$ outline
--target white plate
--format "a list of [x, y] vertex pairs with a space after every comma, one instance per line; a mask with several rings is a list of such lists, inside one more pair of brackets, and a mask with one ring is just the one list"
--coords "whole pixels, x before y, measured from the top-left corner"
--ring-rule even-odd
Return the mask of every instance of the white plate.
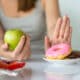
[[69, 64], [75, 64], [80, 62], [80, 58], [71, 59], [59, 60], [51, 60], [44, 58], [43, 57], [44, 60], [50, 63], [62, 65]]
[[18, 74], [18, 72], [6, 70], [0, 69], [0, 75], [4, 75], [13, 76], [17, 76]]

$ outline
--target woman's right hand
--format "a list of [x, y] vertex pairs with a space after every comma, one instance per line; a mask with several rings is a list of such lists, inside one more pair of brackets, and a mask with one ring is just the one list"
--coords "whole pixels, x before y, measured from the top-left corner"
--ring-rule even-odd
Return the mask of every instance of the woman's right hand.
[[9, 44], [2, 44], [0, 47], [0, 51], [1, 55], [0, 56], [5, 57], [3, 58], [7, 58], [11, 60], [17, 60], [17, 56], [19, 56], [21, 51], [22, 51], [22, 50], [24, 46], [25, 40], [25, 36], [22, 36], [20, 41], [14, 51], [10, 51], [8, 45]]

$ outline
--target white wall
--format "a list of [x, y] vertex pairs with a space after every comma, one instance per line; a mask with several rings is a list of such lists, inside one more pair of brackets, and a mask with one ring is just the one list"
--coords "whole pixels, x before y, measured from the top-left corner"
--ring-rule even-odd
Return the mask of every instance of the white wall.
[[72, 41], [72, 46], [74, 50], [80, 50], [80, 0], [59, 0], [60, 7], [61, 13], [63, 16], [66, 15], [68, 15], [70, 18], [72, 27], [73, 27]]

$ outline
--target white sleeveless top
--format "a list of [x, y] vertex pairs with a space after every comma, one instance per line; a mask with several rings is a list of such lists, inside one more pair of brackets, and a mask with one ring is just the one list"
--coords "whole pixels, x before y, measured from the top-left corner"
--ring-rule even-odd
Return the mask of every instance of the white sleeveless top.
[[[41, 45], [41, 43], [42, 42], [41, 39], [42, 41], [42, 37], [44, 36], [46, 26], [45, 23], [45, 19], [44, 12], [42, 8], [41, 1], [39, 0], [36, 2], [36, 6], [32, 13], [30, 13], [30, 15], [24, 17], [18, 18], [13, 18], [5, 16], [5, 15], [1, 9], [0, 12], [0, 19], [3, 24], [3, 25], [6, 30], [9, 29], [18, 28], [29, 34], [31, 37], [31, 43], [32, 41], [34, 45], [32, 46], [37, 45]], [[38, 43], [40, 44], [35, 44]], [[41, 42], [40, 42], [38, 41], [41, 41]]]

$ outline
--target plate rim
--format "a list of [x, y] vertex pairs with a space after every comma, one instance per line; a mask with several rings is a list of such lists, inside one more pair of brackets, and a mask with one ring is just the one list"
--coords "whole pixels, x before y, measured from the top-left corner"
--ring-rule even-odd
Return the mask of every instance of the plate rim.
[[78, 63], [80, 60], [80, 58], [71, 59], [70, 61], [70, 59], [60, 60], [52, 60], [46, 59], [44, 56], [43, 60], [47, 61], [47, 62], [55, 64], [54, 63], [56, 62], [64, 64], [69, 64]]

